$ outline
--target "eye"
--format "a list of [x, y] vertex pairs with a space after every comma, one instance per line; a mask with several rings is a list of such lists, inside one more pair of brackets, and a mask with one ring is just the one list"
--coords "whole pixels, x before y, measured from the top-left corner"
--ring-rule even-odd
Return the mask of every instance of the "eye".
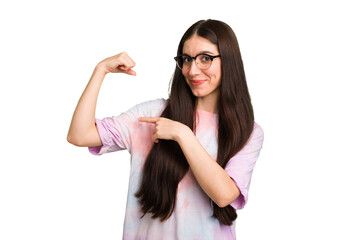
[[187, 56], [183, 56], [182, 59], [184, 63], [190, 63], [192, 61], [191, 57]]
[[207, 62], [211, 61], [211, 60], [210, 56], [206, 55], [200, 55], [199, 57], [201, 62], [205, 62], [203, 63]]

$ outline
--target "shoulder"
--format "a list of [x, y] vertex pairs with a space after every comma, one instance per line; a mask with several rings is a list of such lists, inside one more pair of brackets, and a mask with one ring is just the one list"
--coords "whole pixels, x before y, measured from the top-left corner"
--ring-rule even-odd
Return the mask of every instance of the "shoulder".
[[261, 149], [263, 143], [264, 137], [264, 132], [261, 126], [255, 122], [254, 125], [253, 131], [252, 132], [245, 147], [248, 145], [248, 146], [259, 145]]
[[137, 117], [143, 117], [147, 116], [149, 117], [156, 116], [160, 116], [167, 104], [167, 100], [160, 98], [161, 99], [157, 99], [148, 101], [146, 101], [136, 105], [127, 112], [127, 114], [129, 114], [133, 115]]
[[252, 132], [247, 142], [243, 147], [238, 153], [239, 154], [247, 154], [255, 152], [259, 152], [262, 148], [264, 139], [264, 132], [262, 128], [259, 124], [255, 123], [254, 122], [254, 127]]
[[146, 110], [150, 109], [151, 110], [162, 109], [162, 110], [166, 107], [167, 103], [167, 101], [165, 99], [161, 98], [153, 100], [147, 101], [146, 101], [136, 105], [136, 107], [140, 110]]
[[259, 124], [255, 122], [254, 125], [253, 131], [250, 137], [250, 139], [253, 138], [255, 138], [263, 140], [264, 136], [264, 132], [262, 128]]

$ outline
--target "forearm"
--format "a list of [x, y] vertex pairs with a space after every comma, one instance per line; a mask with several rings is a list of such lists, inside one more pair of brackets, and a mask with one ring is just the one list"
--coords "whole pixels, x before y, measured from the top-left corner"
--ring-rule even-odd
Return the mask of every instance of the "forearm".
[[183, 132], [177, 141], [179, 144], [189, 164], [192, 171], [198, 182], [207, 195], [220, 207], [224, 207], [228, 205], [232, 202], [239, 196], [240, 192], [235, 183], [226, 172], [207, 152], [202, 146], [190, 129]]
[[105, 76], [105, 72], [98, 66], [97, 66], [94, 71], [83, 93], [80, 98], [73, 115], [71, 123], [68, 134], [68, 139], [77, 139], [82, 138], [92, 130], [89, 130], [95, 128], [95, 117], [96, 105], [99, 92], [103, 81]]

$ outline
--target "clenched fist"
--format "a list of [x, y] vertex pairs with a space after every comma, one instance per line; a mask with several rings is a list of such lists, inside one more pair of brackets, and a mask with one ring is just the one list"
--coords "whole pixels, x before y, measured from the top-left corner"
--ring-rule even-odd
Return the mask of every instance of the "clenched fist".
[[136, 72], [132, 69], [136, 64], [131, 57], [130, 58], [126, 52], [122, 52], [122, 53], [116, 55], [105, 59], [98, 64], [97, 67], [104, 71], [106, 74], [110, 72], [115, 73], [124, 73], [135, 76]]

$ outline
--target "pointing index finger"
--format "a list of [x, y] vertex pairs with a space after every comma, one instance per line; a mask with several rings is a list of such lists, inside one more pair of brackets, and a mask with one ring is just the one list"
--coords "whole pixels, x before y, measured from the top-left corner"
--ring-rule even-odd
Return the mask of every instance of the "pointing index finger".
[[160, 119], [157, 117], [140, 117], [137, 119], [141, 122], [154, 123], [155, 123]]

